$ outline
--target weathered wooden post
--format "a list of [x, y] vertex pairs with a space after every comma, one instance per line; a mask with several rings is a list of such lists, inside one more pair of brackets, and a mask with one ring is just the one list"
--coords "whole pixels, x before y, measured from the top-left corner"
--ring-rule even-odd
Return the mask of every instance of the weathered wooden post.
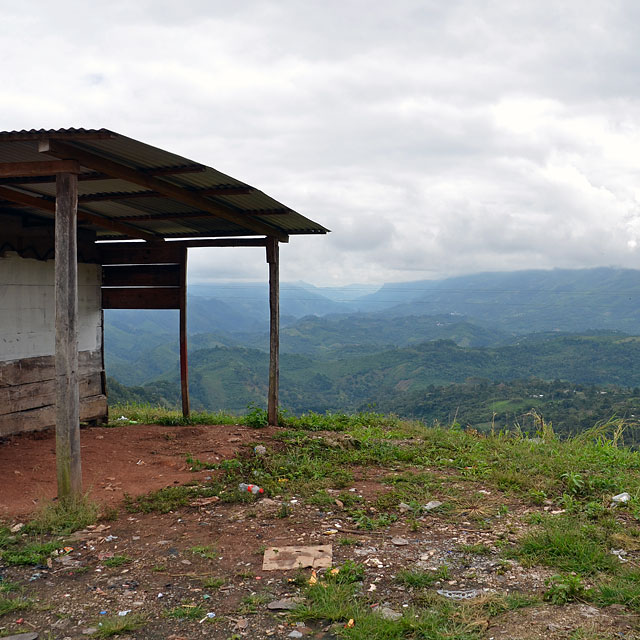
[[57, 173], [56, 180], [55, 236], [55, 354], [56, 408], [56, 454], [58, 495], [59, 499], [80, 497], [82, 493], [82, 484], [79, 415], [78, 356], [77, 226], [77, 173]]
[[181, 387], [182, 407], [183, 417], [187, 418], [190, 414], [190, 407], [188, 381], [187, 335], [187, 253], [188, 249], [185, 247], [181, 249], [180, 278], [180, 307], [179, 338]]
[[279, 241], [273, 237], [267, 237], [266, 252], [269, 269], [269, 297], [270, 319], [270, 350], [269, 373], [268, 411], [268, 424], [277, 426], [278, 422], [279, 368]]

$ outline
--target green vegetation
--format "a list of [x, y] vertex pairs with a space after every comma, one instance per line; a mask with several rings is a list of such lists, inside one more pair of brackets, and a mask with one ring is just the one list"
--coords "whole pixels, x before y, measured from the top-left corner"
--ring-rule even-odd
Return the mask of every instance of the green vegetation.
[[102, 617], [97, 625], [98, 629], [93, 635], [93, 637], [100, 638], [106, 638], [123, 634], [139, 630], [146, 624], [147, 620], [143, 615], [130, 614], [126, 616], [122, 616]]
[[54, 502], [45, 503], [34, 518], [28, 525], [25, 532], [43, 534], [66, 535], [95, 523], [98, 517], [99, 507], [85, 495], [79, 498], [69, 498]]
[[201, 605], [190, 603], [184, 603], [167, 611], [166, 614], [169, 617], [184, 620], [199, 620], [206, 616], [206, 612], [203, 606]]
[[103, 562], [104, 566], [111, 568], [115, 568], [132, 563], [132, 559], [127, 556], [117, 555], [112, 557], [104, 559]]

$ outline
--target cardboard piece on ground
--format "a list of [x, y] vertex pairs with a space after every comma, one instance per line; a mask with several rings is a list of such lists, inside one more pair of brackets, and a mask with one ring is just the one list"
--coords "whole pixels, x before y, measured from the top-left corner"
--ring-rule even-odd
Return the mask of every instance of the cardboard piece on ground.
[[265, 571], [276, 570], [285, 570], [310, 567], [315, 569], [331, 567], [332, 561], [332, 545], [320, 545], [316, 546], [293, 546], [275, 547], [267, 548], [264, 554], [262, 569]]

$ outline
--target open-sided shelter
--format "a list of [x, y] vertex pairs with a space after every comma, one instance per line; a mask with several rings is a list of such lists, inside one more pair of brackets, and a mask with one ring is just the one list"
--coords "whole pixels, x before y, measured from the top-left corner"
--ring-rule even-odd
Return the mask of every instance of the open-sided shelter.
[[211, 168], [108, 130], [65, 129], [0, 132], [0, 386], [0, 435], [55, 426], [59, 496], [81, 493], [79, 421], [104, 421], [108, 415], [104, 368], [103, 309], [120, 308], [180, 309], [180, 361], [183, 414], [189, 413], [186, 331], [186, 280], [187, 254], [189, 247], [265, 247], [269, 273], [269, 290], [271, 333], [268, 406], [269, 422], [277, 422], [279, 313], [279, 244], [298, 234], [325, 234], [327, 230], [253, 187]]

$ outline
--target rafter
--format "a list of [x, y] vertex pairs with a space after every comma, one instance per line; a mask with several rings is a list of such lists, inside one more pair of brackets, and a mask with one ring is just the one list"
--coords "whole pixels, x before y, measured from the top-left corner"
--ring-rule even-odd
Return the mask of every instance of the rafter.
[[[163, 241], [162, 237], [140, 229], [136, 226], [123, 223], [117, 221], [91, 212], [79, 207], [77, 214], [78, 218], [96, 225], [102, 228], [125, 234], [130, 237], [139, 238], [151, 241]], [[50, 198], [33, 196], [4, 187], [0, 187], [0, 197], [14, 203], [35, 208], [55, 214], [55, 200]]]
[[219, 218], [224, 219], [245, 229], [277, 238], [281, 241], [288, 241], [288, 235], [277, 229], [261, 221], [245, 216], [230, 205], [186, 190], [181, 187], [147, 175], [139, 170], [112, 160], [104, 158], [93, 153], [75, 146], [54, 140], [40, 142], [39, 151], [64, 159], [76, 159], [83, 166], [106, 173], [114, 178], [118, 178], [160, 193], [165, 196], [211, 214]]

